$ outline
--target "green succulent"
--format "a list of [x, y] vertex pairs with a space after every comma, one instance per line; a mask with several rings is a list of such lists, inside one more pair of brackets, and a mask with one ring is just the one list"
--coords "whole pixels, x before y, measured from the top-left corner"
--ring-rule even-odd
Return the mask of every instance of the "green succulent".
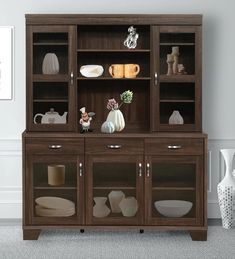
[[132, 102], [133, 96], [133, 92], [129, 90], [128, 90], [124, 92], [120, 95], [120, 97], [123, 102], [123, 103], [130, 104]]

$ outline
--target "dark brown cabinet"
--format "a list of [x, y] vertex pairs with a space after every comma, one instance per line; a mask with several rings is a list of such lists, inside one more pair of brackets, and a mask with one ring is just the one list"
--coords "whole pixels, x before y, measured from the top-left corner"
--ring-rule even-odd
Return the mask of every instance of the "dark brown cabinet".
[[[27, 81], [26, 94], [26, 130], [23, 134], [23, 225], [24, 239], [37, 239], [42, 229], [69, 227], [84, 229], [89, 227], [108, 228], [121, 228], [154, 229], [188, 230], [193, 240], [206, 240], [207, 232], [206, 197], [206, 169], [207, 137], [202, 131], [201, 114], [202, 42], [201, 35], [202, 15], [26, 15], [26, 77]], [[108, 115], [107, 100], [113, 98], [119, 101], [120, 93], [130, 89], [134, 94], [132, 103], [121, 107], [125, 120], [125, 127], [123, 131], [111, 134], [101, 133], [100, 128]], [[114, 78], [108, 73], [111, 64], [139, 64], [140, 73], [134, 78]], [[114, 211], [109, 196], [114, 191], [121, 192], [127, 198], [131, 198], [137, 206], [126, 214], [122, 209]], [[81, 134], [79, 120], [82, 106], [95, 113], [92, 123], [93, 132]], [[96, 64], [102, 66], [105, 72], [99, 77], [86, 77], [80, 73], [81, 66]], [[136, 49], [129, 49], [123, 45], [131, 25], [135, 27], [139, 36]], [[61, 184], [50, 184], [49, 168], [54, 166], [62, 167], [65, 177]], [[183, 216], [175, 214], [177, 210], [174, 206], [180, 200], [191, 206]], [[106, 207], [106, 215], [100, 216], [94, 211], [98, 200], [102, 200]], [[173, 73], [169, 69], [167, 59], [173, 51], [178, 51]], [[179, 111], [184, 121], [172, 124], [169, 120], [174, 111]], [[161, 212], [158, 202], [170, 202], [170, 213]], [[57, 208], [56, 212], [52, 210], [62, 201], [71, 205], [64, 212]], [[50, 206], [41, 204], [42, 199], [50, 200]], [[46, 61], [47, 53], [52, 62], [49, 67]]]

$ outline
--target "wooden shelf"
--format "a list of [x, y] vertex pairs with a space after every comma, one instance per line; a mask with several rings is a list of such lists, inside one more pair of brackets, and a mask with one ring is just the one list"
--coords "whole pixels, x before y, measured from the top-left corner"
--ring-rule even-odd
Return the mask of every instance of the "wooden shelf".
[[50, 102], [48, 103], [53, 102], [58, 102], [59, 103], [64, 102], [68, 102], [68, 99], [34, 99], [33, 102], [40, 102], [38, 103], [42, 102], [46, 102], [44, 103]]
[[174, 99], [176, 100], [172, 99], [163, 99], [159, 101], [162, 103], [194, 103], [195, 101], [196, 100], [192, 100], [190, 99], [191, 100], [187, 99], [189, 100], [183, 99]]
[[195, 82], [195, 75], [170, 75], [172, 76], [164, 75], [160, 75], [160, 82]]
[[181, 125], [175, 124], [163, 124], [162, 122], [159, 126], [160, 130], [163, 131], [177, 131], [175, 132], [179, 131], [183, 132], [186, 131], [194, 131], [195, 129], [195, 124], [179, 124]]
[[181, 42], [182, 43], [177, 42], [179, 43], [167, 42], [163, 42], [165, 43], [160, 43], [160, 46], [195, 46], [195, 43], [183, 43]]
[[46, 187], [47, 186], [35, 186], [34, 189], [37, 190], [74, 190], [78, 189], [75, 187], [69, 186], [71, 187], [67, 186], [60, 186], [62, 187], [57, 186], [53, 187], [53, 186], [48, 187], [50, 186]]
[[126, 80], [130, 81], [135, 80], [151, 80], [151, 78], [149, 77], [144, 77], [128, 78], [120, 78], [104, 77], [89, 78], [83, 77], [77, 77], [77, 80]]
[[68, 182], [63, 185], [57, 186], [52, 186], [47, 183], [48, 182], [43, 182], [41, 183], [37, 183], [34, 187], [35, 190], [46, 190], [44, 189], [49, 190], [76, 190], [77, 188], [74, 184], [74, 182]]
[[133, 186], [133, 183], [117, 182], [101, 182], [103, 183], [95, 184], [93, 187], [94, 190], [105, 190], [103, 189], [110, 190], [135, 190], [136, 188], [136, 186]]
[[95, 52], [112, 53], [150, 53], [150, 49], [77, 49], [77, 52]]
[[36, 42], [32, 44], [35, 46], [68, 46], [68, 43], [66, 42]]
[[68, 75], [66, 74], [62, 74], [50, 75], [38, 74], [34, 74], [33, 77], [33, 81], [36, 82], [67, 82], [68, 80]]

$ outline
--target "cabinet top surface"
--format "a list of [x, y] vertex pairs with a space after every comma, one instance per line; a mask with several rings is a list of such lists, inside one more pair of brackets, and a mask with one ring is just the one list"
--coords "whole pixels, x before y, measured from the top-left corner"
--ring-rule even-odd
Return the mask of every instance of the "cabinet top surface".
[[133, 23], [142, 24], [147, 24], [172, 25], [176, 24], [183, 25], [191, 24], [190, 25], [202, 25], [202, 14], [25, 14], [26, 24], [30, 25], [37, 24], [108, 24], [106, 23], [113, 24], [129, 24]]
[[55, 132], [51, 133], [29, 132], [28, 132], [24, 131], [22, 135], [24, 137], [30, 137], [34, 138], [47, 137], [49, 138], [54, 137], [75, 138], [73, 137], [82, 138], [178, 138], [176, 137], [183, 138], [207, 138], [207, 134], [203, 133], [115, 133], [111, 134], [99, 133], [89, 133], [85, 134], [73, 133]]

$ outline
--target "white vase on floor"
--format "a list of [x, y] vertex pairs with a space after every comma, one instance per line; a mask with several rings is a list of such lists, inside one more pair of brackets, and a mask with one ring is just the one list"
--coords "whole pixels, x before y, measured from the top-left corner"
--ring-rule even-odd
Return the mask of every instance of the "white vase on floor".
[[235, 149], [224, 149], [220, 150], [224, 158], [226, 166], [226, 171], [225, 176], [222, 181], [218, 184], [217, 188], [219, 203], [222, 220], [222, 224], [225, 229], [229, 229], [233, 227], [234, 226], [235, 214], [235, 179], [233, 175], [233, 167], [232, 169], [234, 154], [235, 156]]

